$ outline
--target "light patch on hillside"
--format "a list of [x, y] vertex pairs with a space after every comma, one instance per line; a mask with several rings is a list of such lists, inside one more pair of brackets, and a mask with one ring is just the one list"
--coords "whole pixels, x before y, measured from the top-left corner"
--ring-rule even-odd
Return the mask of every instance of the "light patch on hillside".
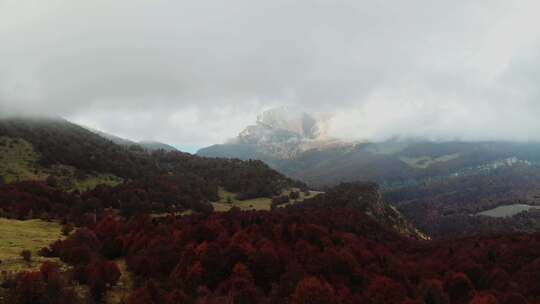
[[398, 153], [404, 150], [408, 145], [407, 143], [401, 142], [384, 142], [386, 143], [370, 144], [367, 146], [366, 150], [372, 153], [383, 155], [393, 155]]
[[[242, 210], [261, 210], [268, 211], [271, 209], [271, 205], [272, 199], [264, 197], [245, 200], [238, 200], [235, 193], [229, 192], [224, 189], [220, 187], [219, 192], [220, 201], [211, 203], [214, 207], [214, 211], [219, 212], [224, 212], [229, 210], [234, 207], [238, 207]], [[282, 191], [281, 195], [289, 195], [293, 191], [298, 191], [300, 196], [297, 200], [292, 200], [289, 204], [297, 202], [301, 202], [307, 199], [313, 198], [323, 192], [311, 191], [308, 196], [303, 192], [298, 189], [286, 189]]]
[[459, 152], [454, 154], [445, 155], [435, 158], [427, 156], [415, 157], [404, 157], [406, 156], [399, 157], [400, 160], [404, 162], [409, 166], [414, 168], [425, 169], [434, 164], [444, 162], [450, 161], [451, 160], [456, 159], [460, 156]]
[[5, 137], [0, 137], [0, 174], [6, 183], [28, 180], [43, 180], [49, 175], [45, 172], [37, 167], [36, 163], [39, 158], [39, 154], [34, 151], [32, 144], [22, 139]]
[[127, 303], [128, 296], [132, 293], [134, 286], [134, 280], [133, 275], [129, 271], [125, 260], [121, 259], [114, 262], [117, 264], [120, 271], [121, 275], [117, 284], [107, 291], [105, 297], [105, 303]]
[[105, 185], [114, 187], [122, 183], [123, 181], [122, 179], [114, 175], [110, 174], [98, 174], [96, 175], [90, 175], [83, 179], [75, 179], [72, 187], [69, 188], [68, 191], [76, 191], [83, 192], [91, 190], [95, 188], [100, 185]]
[[[18, 272], [38, 269], [42, 262], [47, 261], [51, 261], [60, 262], [55, 258], [46, 258], [38, 256], [37, 253], [41, 248], [46, 247], [55, 241], [63, 238], [61, 231], [61, 225], [56, 222], [49, 222], [41, 220], [30, 220], [24, 221], [0, 218], [0, 272], [4, 271], [11, 272]], [[32, 254], [32, 260], [29, 262], [24, 261], [20, 256], [21, 250], [30, 250]]]

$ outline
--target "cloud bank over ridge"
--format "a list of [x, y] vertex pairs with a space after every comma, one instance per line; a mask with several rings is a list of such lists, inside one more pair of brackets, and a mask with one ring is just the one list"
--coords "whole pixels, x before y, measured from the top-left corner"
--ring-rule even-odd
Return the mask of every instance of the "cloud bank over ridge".
[[538, 1], [464, 1], [440, 2], [415, 0], [406, 2], [325, 0], [273, 1], [234, 0], [230, 1], [103, 1], [26, 1], [0, 0], [0, 112], [31, 112], [63, 116], [76, 122], [136, 140], [153, 139], [179, 145], [201, 146], [224, 141], [254, 122], [258, 112], [277, 106], [288, 106], [332, 115], [331, 134], [338, 137], [380, 140], [396, 135], [436, 138], [540, 140], [540, 22], [535, 14], [540, 8]]

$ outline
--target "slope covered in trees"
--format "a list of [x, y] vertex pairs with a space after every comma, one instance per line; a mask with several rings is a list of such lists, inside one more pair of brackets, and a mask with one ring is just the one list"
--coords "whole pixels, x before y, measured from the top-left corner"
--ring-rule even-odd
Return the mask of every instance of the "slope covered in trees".
[[434, 237], [466, 236], [475, 233], [487, 233], [505, 231], [540, 231], [540, 214], [536, 212], [526, 212], [510, 218], [491, 218], [474, 215], [481, 211], [508, 204], [540, 205], [540, 144], [536, 142], [441, 142], [392, 140], [379, 143], [362, 143], [330, 147], [321, 147], [307, 150], [285, 159], [274, 157], [270, 154], [261, 153], [261, 147], [254, 144], [238, 143], [212, 146], [199, 151], [199, 155], [219, 155], [223, 157], [233, 157], [261, 159], [283, 174], [300, 180], [315, 188], [337, 184], [341, 182], [370, 181], [379, 183], [386, 199], [423, 231]]
[[[505, 233], [428, 242], [417, 240], [418, 232], [393, 208], [384, 202], [375, 183], [347, 183], [328, 189], [325, 194], [269, 212], [232, 210], [224, 213], [213, 213], [210, 202], [217, 199], [219, 186], [244, 198], [276, 195], [285, 187], [306, 187], [276, 172], [260, 161], [246, 161], [200, 157], [178, 152], [160, 151], [149, 153], [140, 148], [119, 146], [66, 121], [51, 120], [6, 120], [0, 122], [1, 137], [18, 138], [32, 145], [39, 157], [40, 167], [49, 168], [60, 164], [74, 167], [84, 175], [94, 172], [115, 174], [123, 178], [123, 183], [113, 186], [101, 185], [88, 191], [66, 192], [52, 176], [40, 181], [7, 182], [0, 186], [0, 210], [3, 216], [18, 218], [56, 218], [79, 227], [72, 235], [41, 250], [40, 255], [60, 258], [64, 266], [45, 262], [38, 271], [13, 275], [1, 274], [0, 299], [7, 303], [99, 303], [118, 282], [121, 274], [116, 261], [123, 260], [134, 279], [134, 288], [126, 299], [126, 303], [323, 303], [344, 304], [423, 303], [427, 304], [496, 303], [508, 304], [539, 303], [540, 234]], [[397, 200], [414, 200], [429, 194], [429, 188], [415, 191], [388, 194]], [[188, 209], [200, 211], [188, 216], [151, 217], [151, 214], [183, 211]]]
[[[129, 216], [143, 212], [158, 213], [184, 211], [188, 209], [205, 212], [213, 210], [210, 202], [218, 199], [218, 187], [220, 186], [244, 199], [260, 197], [269, 197], [281, 193], [281, 189], [295, 185], [303, 187], [302, 183], [294, 182], [271, 169], [262, 162], [204, 158], [176, 151], [169, 152], [162, 150], [149, 153], [138, 146], [127, 147], [118, 145], [86, 129], [61, 119], [43, 118], [14, 118], [0, 120], [0, 138], [10, 138], [9, 145], [16, 141], [23, 142], [32, 149], [36, 166], [30, 169], [40, 173], [40, 178], [29, 178], [35, 175], [27, 174], [29, 180], [17, 182], [18, 179], [4, 179], [0, 186], [0, 212], [8, 216], [17, 218], [40, 217], [70, 218], [77, 221], [86, 222], [85, 215], [102, 211], [107, 208], [118, 210], [124, 215]], [[62, 173], [69, 169], [74, 172], [74, 176], [92, 176], [96, 174], [113, 174], [122, 178], [124, 183], [118, 184], [100, 185], [81, 194], [76, 191], [68, 193], [62, 185], [65, 178]], [[0, 161], [11, 161], [7, 158]]]
[[202, 156], [214, 156], [247, 159], [259, 159], [264, 161], [276, 170], [293, 178], [301, 180], [314, 187], [330, 186], [341, 182], [360, 181], [372, 181], [388, 187], [397, 187], [420, 184], [425, 181], [436, 178], [445, 178], [455, 173], [470, 173], [483, 170], [483, 166], [511, 158], [538, 164], [540, 160], [540, 143], [527, 143], [501, 142], [461, 142], [457, 141], [443, 142], [392, 140], [387, 142], [373, 143], [353, 143], [308, 149], [289, 158], [280, 158], [260, 152], [260, 147], [254, 144], [232, 144], [214, 145], [200, 150], [198, 154]]
[[353, 209], [330, 209], [310, 208], [306, 207], [270, 212], [242, 212], [238, 210], [206, 216], [198, 215], [155, 219], [140, 217], [125, 221], [106, 216], [97, 225], [79, 230], [66, 240], [57, 242], [44, 252], [50, 256], [57, 256], [73, 268], [63, 273], [48, 265], [43, 266], [41, 271], [20, 276], [5, 284], [13, 303], [24, 303], [30, 299], [44, 303], [75, 303], [82, 300], [70, 292], [73, 280], [87, 286], [92, 299], [99, 301], [107, 290], [116, 284], [120, 273], [113, 261], [118, 258], [126, 258], [128, 269], [135, 275], [135, 287], [126, 303], [370, 303], [375, 304], [398, 303], [502, 303], [506, 304], [537, 303], [540, 299], [538, 284], [540, 265], [540, 235], [518, 234], [468, 238], [442, 242], [420, 242], [403, 237], [382, 227], [363, 213]]
[[519, 203], [533, 205], [540, 205], [540, 170], [534, 167], [522, 166], [514, 166], [506, 168], [500, 168], [485, 174], [455, 177], [444, 180], [426, 182], [421, 185], [401, 188], [384, 192], [384, 198], [393, 204], [419, 227], [434, 237], [445, 237], [462, 236], [485, 233], [511, 231], [523, 231], [527, 232], [540, 231], [540, 213], [531, 211], [522, 213], [512, 217], [504, 218], [494, 218], [478, 215], [479, 212], [500, 206]]
[[46, 167], [59, 164], [72, 166], [84, 172], [105, 172], [114, 174], [121, 177], [132, 178], [141, 175], [153, 166], [150, 160], [115, 144], [108, 140], [79, 126], [59, 118], [5, 118], [0, 120], [0, 136], [15, 138], [21, 138], [30, 143], [40, 155], [39, 163]]

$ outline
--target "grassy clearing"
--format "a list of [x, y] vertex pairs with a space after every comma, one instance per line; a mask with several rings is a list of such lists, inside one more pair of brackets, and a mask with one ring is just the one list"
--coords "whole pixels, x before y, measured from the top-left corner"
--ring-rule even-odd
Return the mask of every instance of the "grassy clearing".
[[[310, 190], [308, 195], [307, 195], [303, 192], [300, 191], [299, 194], [300, 194], [299, 198], [295, 200], [291, 200], [289, 203], [279, 206], [280, 208], [283, 207], [293, 204], [297, 202], [301, 202], [307, 199], [310, 199], [320, 194], [323, 194], [324, 192]], [[291, 191], [298, 191], [298, 189], [290, 189], [286, 191], [281, 195], [290, 195]]]
[[151, 217], [156, 218], [161, 218], [169, 216], [186, 216], [194, 214], [193, 210], [189, 209], [181, 212], [163, 213], [155, 213], [151, 214]]
[[133, 275], [127, 270], [127, 266], [124, 260], [117, 260], [116, 262], [118, 266], [121, 273], [121, 276], [117, 284], [106, 293], [104, 302], [113, 304], [120, 303], [126, 303], [127, 299], [133, 290], [134, 284]]
[[452, 154], [441, 156], [436, 158], [428, 157], [430, 156], [414, 157], [400, 157], [399, 159], [404, 162], [409, 166], [415, 168], [425, 169], [429, 167], [431, 165], [436, 163], [445, 162], [458, 158], [461, 155], [458, 153], [454, 154]]
[[[257, 198], [245, 200], [238, 200], [235, 193], [229, 192], [224, 189], [220, 187], [218, 195], [219, 193], [220, 201], [211, 203], [214, 207], [214, 211], [219, 212], [224, 212], [229, 210], [234, 207], [238, 207], [242, 210], [270, 210], [272, 199], [270, 198]], [[321, 193], [316, 191], [310, 191], [309, 196], [302, 192], [300, 192], [300, 197], [297, 199], [283, 206], [303, 201], [306, 199], [312, 198]], [[299, 191], [299, 189], [285, 189], [281, 195], [289, 195], [293, 191]]]
[[100, 174], [96, 175], [90, 175], [83, 179], [74, 179], [72, 185], [67, 191], [76, 191], [83, 192], [91, 190], [95, 188], [99, 185], [117, 186], [123, 182], [123, 179], [114, 175], [110, 174]]
[[0, 137], [0, 174], [4, 179], [4, 181], [8, 183], [27, 180], [44, 180], [48, 175], [47, 173], [37, 167], [35, 163], [39, 158], [39, 154], [34, 151], [32, 144], [24, 140], [5, 137]]
[[[38, 269], [42, 262], [47, 261], [59, 261], [56, 259], [44, 258], [37, 255], [38, 250], [49, 245], [56, 240], [63, 238], [61, 231], [61, 225], [56, 222], [49, 222], [41, 220], [31, 220], [23, 221], [0, 218], [0, 259], [3, 263], [0, 263], [0, 271], [17, 272], [33, 270]], [[30, 250], [32, 254], [32, 260], [29, 262], [24, 261], [19, 255], [22, 250]]]

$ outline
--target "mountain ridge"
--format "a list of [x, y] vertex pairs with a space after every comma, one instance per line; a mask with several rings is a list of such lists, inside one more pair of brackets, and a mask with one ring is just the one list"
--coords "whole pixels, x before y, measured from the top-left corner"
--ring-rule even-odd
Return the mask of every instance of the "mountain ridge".
[[179, 151], [176, 148], [168, 144], [157, 141], [149, 140], [134, 141], [129, 139], [124, 138], [91, 128], [85, 127], [87, 129], [119, 145], [126, 146], [137, 145], [151, 152], [161, 149], [167, 151]]
[[[19, 138], [26, 141], [36, 151], [35, 166], [29, 170], [40, 169], [43, 175], [35, 179], [28, 177], [27, 181], [41, 180], [56, 186], [67, 184], [73, 178], [65, 173], [68, 166], [75, 176], [87, 176], [101, 174], [113, 174], [119, 180], [108, 188], [99, 188], [108, 184], [96, 180], [88, 190], [100, 189], [94, 194], [104, 202], [109, 201], [111, 206], [131, 210], [130, 204], [138, 205], [145, 201], [141, 198], [135, 198], [136, 189], [147, 189], [147, 196], [161, 202], [159, 210], [175, 209], [184, 210], [191, 207], [218, 201], [221, 187], [243, 200], [261, 197], [272, 198], [281, 194], [283, 189], [293, 186], [308, 190], [305, 184], [287, 178], [260, 161], [249, 160], [245, 161], [202, 157], [176, 151], [168, 151], [160, 149], [151, 153], [146, 152], [132, 145], [119, 145], [108, 139], [66, 120], [30, 120], [0, 120], [0, 137]], [[378, 221], [408, 235], [415, 237], [419, 236], [409, 223], [381, 199], [380, 193], [375, 185], [350, 184], [332, 192], [331, 197], [338, 197], [341, 192], [356, 193], [346, 199], [355, 200], [362, 195], [368, 196], [370, 200], [364, 200], [361, 208], [357, 205], [341, 206], [358, 209], [369, 214]], [[119, 201], [129, 199], [129, 204], [119, 205], [109, 197], [115, 197], [119, 194]], [[16, 184], [9, 190], [14, 192], [18, 189]], [[190, 196], [195, 202], [189, 202]], [[19, 177], [16, 181], [23, 182]], [[11, 141], [6, 145], [11, 146]]]

